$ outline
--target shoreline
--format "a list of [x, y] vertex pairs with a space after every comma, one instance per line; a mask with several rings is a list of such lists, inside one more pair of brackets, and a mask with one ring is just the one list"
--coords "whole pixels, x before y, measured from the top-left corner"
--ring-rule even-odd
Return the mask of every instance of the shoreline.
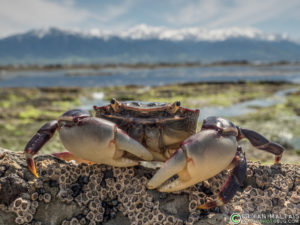
[[32, 64], [4, 65], [0, 65], [0, 71], [45, 71], [66, 70], [70, 70], [91, 69], [95, 70], [106, 69], [120, 68], [137, 69], [147, 69], [166, 68], [189, 67], [199, 67], [203, 68], [207, 67], [230, 66], [241, 66], [261, 67], [281, 66], [296, 65], [300, 65], [300, 62], [296, 61], [296, 62], [283, 61], [269, 62], [254, 62], [243, 60], [238, 60], [236, 61], [218, 61], [209, 63], [195, 62], [178, 62], [172, 63], [168, 62], [150, 63], [123, 63], [91, 64], [48, 64], [40, 65]]

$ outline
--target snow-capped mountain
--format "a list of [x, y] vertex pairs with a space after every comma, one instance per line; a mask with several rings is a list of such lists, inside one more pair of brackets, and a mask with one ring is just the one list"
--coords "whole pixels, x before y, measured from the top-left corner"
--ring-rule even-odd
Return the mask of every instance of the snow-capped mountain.
[[280, 61], [278, 60], [296, 61], [300, 60], [300, 45], [292, 41], [285, 35], [281, 35], [267, 34], [257, 29], [251, 28], [234, 28], [210, 30], [198, 28], [170, 29], [162, 27], [151, 27], [144, 25], [140, 25], [127, 30], [115, 32], [93, 29], [89, 31], [67, 30], [63, 30], [55, 28], [32, 30], [23, 34], [15, 35], [0, 39], [0, 64], [25, 63], [35, 64], [42, 63], [117, 63], [148, 62], [152, 63], [157, 62], [182, 62], [239, 60]]
[[267, 34], [255, 28], [238, 28], [238, 27], [219, 29], [212, 29], [212, 30], [201, 28], [195, 27], [176, 29], [172, 29], [164, 27], [154, 27], [142, 24], [123, 31], [111, 31], [103, 30], [95, 28], [87, 31], [71, 30], [63, 30], [55, 28], [39, 29], [34, 30], [27, 32], [27, 34], [41, 38], [56, 33], [64, 33], [68, 35], [75, 35], [88, 38], [97, 38], [108, 39], [113, 37], [117, 37], [122, 39], [141, 40], [148, 40], [155, 39], [159, 40], [180, 41], [188, 40], [199, 41], [223, 41], [228, 39], [237, 38], [245, 38], [252, 39], [269, 41], [273, 41], [288, 40], [287, 35], [283, 34]]
[[98, 29], [93, 29], [86, 33], [89, 34], [87, 35], [105, 38], [116, 36], [122, 38], [137, 40], [141, 39], [143, 40], [156, 39], [160, 40], [181, 41], [185, 40], [204, 41], [223, 41], [232, 38], [244, 38], [264, 40], [274, 41], [277, 40], [283, 40], [287, 39], [287, 35], [282, 35], [266, 34], [259, 30], [254, 28], [248, 28], [242, 29], [237, 27], [224, 29], [218, 29], [210, 30], [196, 27], [177, 29], [171, 29], [163, 27], [153, 27], [142, 24], [125, 31], [115, 32], [108, 32], [102, 31]]

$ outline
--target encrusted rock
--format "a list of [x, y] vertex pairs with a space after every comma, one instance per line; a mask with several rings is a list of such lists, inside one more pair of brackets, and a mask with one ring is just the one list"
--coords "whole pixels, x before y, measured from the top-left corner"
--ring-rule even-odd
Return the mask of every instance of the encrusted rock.
[[[196, 207], [216, 197], [228, 175], [228, 170], [223, 172], [207, 181], [202, 182], [180, 192], [172, 193], [160, 193], [154, 190], [147, 190], [146, 185], [156, 170], [141, 167], [123, 168], [116, 168], [104, 165], [91, 165], [68, 163], [49, 155], [42, 155], [35, 158], [40, 177], [36, 180], [27, 168], [23, 154], [0, 149], [0, 225], [12, 224], [32, 224], [36, 225], [49, 224], [61, 224], [65, 225], [82, 224], [179, 224], [229, 224], [232, 213], [237, 213], [241, 215], [260, 215], [264, 214], [289, 215], [297, 220], [296, 216], [300, 214], [300, 203], [299, 172], [300, 168], [296, 165], [281, 165], [263, 166], [258, 163], [248, 162], [247, 178], [233, 199], [224, 206], [209, 210], [201, 210]], [[260, 224], [260, 219], [242, 218], [244, 224]]]

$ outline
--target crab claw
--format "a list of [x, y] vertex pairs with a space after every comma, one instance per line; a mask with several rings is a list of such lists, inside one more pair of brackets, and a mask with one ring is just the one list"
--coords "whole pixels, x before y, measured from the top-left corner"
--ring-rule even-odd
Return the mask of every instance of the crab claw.
[[152, 154], [142, 145], [135, 140], [128, 136], [125, 132], [118, 128], [116, 124], [103, 119], [92, 117], [81, 118], [76, 124], [60, 127], [59, 132], [60, 138], [63, 144], [72, 154], [78, 158], [97, 163], [102, 163], [114, 166], [121, 167], [133, 166], [139, 164], [138, 160], [133, 160], [128, 153], [129, 153], [143, 160], [152, 160], [153, 158]]
[[90, 164], [95, 163], [101, 163], [116, 166], [123, 167], [139, 165], [139, 159], [146, 160], [152, 160], [153, 158], [152, 154], [142, 145], [130, 137], [113, 123], [103, 119], [91, 117], [91, 115], [87, 111], [79, 109], [74, 109], [66, 112], [59, 117], [58, 121], [52, 121], [43, 125], [27, 144], [24, 150], [28, 167], [34, 176], [38, 177], [33, 157], [54, 134], [57, 129], [61, 140], [65, 148], [71, 152], [69, 153], [61, 153], [53, 154], [57, 157], [67, 160], [73, 160]]
[[118, 128], [116, 130], [116, 145], [118, 149], [124, 150], [142, 159], [147, 160], [149, 161], [153, 159], [153, 155], [142, 145], [138, 142], [130, 137], [127, 133]]
[[[234, 136], [230, 136], [222, 138], [219, 136], [218, 131], [212, 130], [203, 130], [185, 140], [181, 146], [170, 159], [168, 159], [152, 178], [147, 185], [150, 190], [159, 186], [158, 190], [162, 192], [169, 192], [178, 191], [214, 176], [223, 170], [228, 167], [235, 155], [237, 147], [237, 143]], [[162, 184], [168, 179], [175, 175], [176, 173], [179, 177], [170, 183]]]
[[177, 173], [178, 173], [184, 169], [186, 165], [186, 157], [184, 151], [180, 148], [171, 158], [167, 160], [164, 164], [157, 172], [152, 178], [147, 185], [148, 189], [153, 189], [157, 187], [161, 184], [166, 180], [171, 177]]

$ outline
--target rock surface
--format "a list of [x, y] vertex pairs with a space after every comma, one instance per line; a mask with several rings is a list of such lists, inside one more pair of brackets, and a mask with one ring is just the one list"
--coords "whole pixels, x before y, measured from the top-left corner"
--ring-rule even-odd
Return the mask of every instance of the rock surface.
[[[65, 225], [86, 224], [121, 225], [134, 224], [233, 224], [230, 220], [230, 216], [235, 212], [242, 216], [242, 224], [273, 224], [275, 218], [285, 219], [288, 215], [289, 222], [299, 223], [300, 205], [300, 167], [297, 165], [281, 164], [269, 166], [263, 166], [258, 163], [248, 162], [247, 177], [243, 185], [232, 200], [224, 206], [209, 210], [199, 210], [196, 206], [216, 197], [227, 177], [228, 171], [223, 172], [215, 177], [200, 183], [180, 192], [172, 193], [160, 193], [154, 190], [147, 190], [146, 185], [148, 180], [156, 171], [142, 167], [124, 168], [116, 168], [104, 165], [91, 165], [68, 163], [49, 155], [39, 155], [35, 159], [40, 177], [36, 180], [27, 168], [24, 155], [0, 148], [0, 225], [29, 224], [36, 225], [40, 224], [51, 225], [61, 224]], [[273, 215], [271, 220], [263, 221], [262, 215]]]

